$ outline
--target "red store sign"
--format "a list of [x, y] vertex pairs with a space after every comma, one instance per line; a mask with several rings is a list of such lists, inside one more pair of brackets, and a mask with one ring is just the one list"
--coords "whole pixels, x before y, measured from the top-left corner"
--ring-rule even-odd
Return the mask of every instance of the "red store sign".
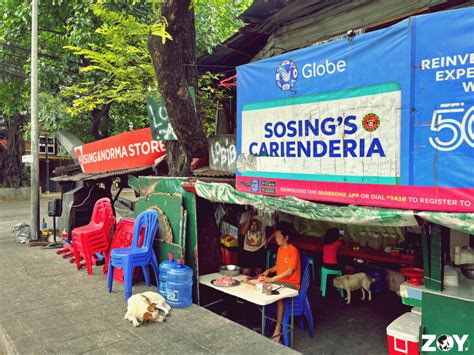
[[166, 149], [163, 141], [154, 141], [151, 134], [150, 127], [125, 133], [83, 145], [75, 148], [75, 152], [84, 173], [95, 173], [137, 168], [153, 166], [155, 161], [166, 154]]

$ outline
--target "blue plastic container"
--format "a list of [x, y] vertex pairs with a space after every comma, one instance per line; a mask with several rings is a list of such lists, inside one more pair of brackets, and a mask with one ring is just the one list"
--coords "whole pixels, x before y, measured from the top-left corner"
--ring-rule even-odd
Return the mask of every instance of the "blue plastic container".
[[170, 253], [169, 256], [168, 254], [169, 259], [162, 262], [159, 266], [159, 289], [158, 287], [159, 292], [162, 296], [166, 297], [167, 293], [167, 274], [169, 270], [174, 268], [177, 266], [177, 262], [174, 259], [174, 255]]
[[167, 301], [172, 307], [179, 308], [184, 308], [192, 304], [193, 271], [190, 267], [183, 265], [182, 259], [178, 259], [178, 265], [168, 271], [167, 278], [167, 293], [166, 297]]
[[374, 279], [374, 283], [371, 286], [371, 291], [374, 293], [380, 293], [384, 292], [387, 288], [386, 278], [386, 274], [385, 270], [381, 269], [372, 269], [367, 272], [368, 277]]

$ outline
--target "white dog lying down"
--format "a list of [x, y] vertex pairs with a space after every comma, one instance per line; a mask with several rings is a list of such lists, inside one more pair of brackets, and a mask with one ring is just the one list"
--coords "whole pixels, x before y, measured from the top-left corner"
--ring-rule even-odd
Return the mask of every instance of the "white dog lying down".
[[365, 273], [358, 273], [351, 275], [346, 275], [334, 278], [333, 283], [334, 287], [340, 289], [344, 289], [347, 294], [346, 300], [346, 304], [350, 304], [351, 300], [351, 291], [358, 290], [356, 289], [361, 289], [362, 293], [362, 300], [365, 300], [365, 295], [364, 290], [368, 292], [369, 297], [369, 301], [371, 301], [371, 294], [370, 287], [374, 280], [369, 278]]
[[[141, 324], [156, 320], [162, 322], [166, 320], [166, 316], [170, 313], [171, 307], [166, 302], [163, 296], [155, 292], [148, 291], [143, 293], [133, 295], [127, 300], [128, 306], [124, 319], [132, 322], [134, 327], [137, 327]], [[163, 315], [159, 314], [161, 310], [165, 314]]]

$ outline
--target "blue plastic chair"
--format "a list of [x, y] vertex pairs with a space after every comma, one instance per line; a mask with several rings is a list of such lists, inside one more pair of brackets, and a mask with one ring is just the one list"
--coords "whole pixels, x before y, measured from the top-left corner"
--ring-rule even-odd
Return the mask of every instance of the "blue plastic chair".
[[[307, 319], [310, 339], [314, 337], [313, 328], [314, 326], [312, 312], [307, 295], [311, 280], [310, 272], [309, 257], [304, 254], [300, 254], [302, 275], [301, 280], [301, 287], [298, 296], [294, 297], [293, 314], [295, 317], [299, 316], [299, 325], [302, 330], [304, 330], [304, 318]], [[283, 335], [283, 343], [285, 346], [289, 346], [289, 334], [287, 333], [289, 324], [291, 319], [291, 299], [285, 299], [285, 304], [282, 329]], [[269, 310], [273, 317], [275, 316], [276, 310], [274, 306]]]
[[[108, 282], [108, 291], [112, 293], [113, 276], [114, 268], [123, 268], [124, 278], [125, 302], [132, 294], [132, 287], [133, 269], [136, 267], [141, 267], [144, 275], [147, 286], [151, 287], [150, 276], [148, 266], [151, 265], [155, 274], [156, 283], [158, 288], [158, 262], [153, 247], [153, 241], [158, 229], [158, 212], [155, 210], [143, 211], [136, 219], [133, 231], [132, 244], [130, 248], [117, 248], [112, 250], [110, 257], [107, 280]], [[144, 227], [145, 229], [142, 247], [138, 247], [138, 243], [141, 232]]]

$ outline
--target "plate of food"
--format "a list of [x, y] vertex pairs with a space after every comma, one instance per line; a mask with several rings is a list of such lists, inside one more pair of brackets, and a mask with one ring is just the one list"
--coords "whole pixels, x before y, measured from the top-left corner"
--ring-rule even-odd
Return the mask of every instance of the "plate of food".
[[240, 281], [233, 279], [230, 277], [226, 276], [222, 276], [221, 278], [215, 279], [211, 281], [211, 284], [218, 287], [231, 287], [238, 286], [240, 283]]

